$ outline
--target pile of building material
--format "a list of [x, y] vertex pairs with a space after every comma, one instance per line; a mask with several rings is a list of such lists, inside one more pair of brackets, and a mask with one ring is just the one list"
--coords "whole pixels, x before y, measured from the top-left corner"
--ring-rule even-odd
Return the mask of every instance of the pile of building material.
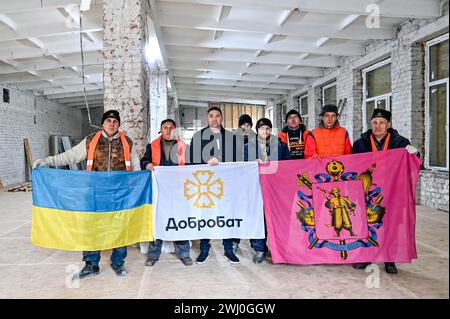
[[28, 192], [32, 191], [32, 183], [30, 182], [26, 182], [28, 183], [21, 184], [21, 185], [10, 188], [6, 191], [10, 192]]

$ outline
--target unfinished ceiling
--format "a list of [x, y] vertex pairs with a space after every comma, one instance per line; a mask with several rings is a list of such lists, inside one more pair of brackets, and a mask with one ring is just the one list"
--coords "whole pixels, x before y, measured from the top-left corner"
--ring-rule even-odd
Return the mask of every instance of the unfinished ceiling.
[[[79, 9], [80, 0], [22, 0], [18, 1], [0, 0], [0, 84], [22, 90], [29, 90], [70, 106], [79, 107], [85, 105], [84, 101], [81, 69]], [[103, 60], [102, 56], [103, 30], [102, 15], [103, 17], [102, 1], [92, 0], [89, 11], [83, 14], [83, 34], [85, 68], [84, 72], [88, 101], [92, 107], [103, 106]]]
[[[259, 101], [277, 99], [291, 91], [297, 89], [312, 78], [321, 77], [325, 68], [339, 66], [339, 57], [363, 55], [365, 42], [374, 39], [394, 39], [396, 26], [411, 18], [435, 18], [441, 15], [441, 0], [319, 0], [149, 0], [164, 56], [178, 99], [193, 100], [241, 99]], [[24, 90], [29, 90], [78, 108], [84, 104], [81, 70], [79, 23], [74, 5], [79, 5], [81, 1], [69, 0], [24, 0], [20, 1], [0, 0], [0, 84]], [[102, 14], [102, 1], [92, 0], [90, 10], [83, 15], [83, 34], [85, 57], [85, 78], [89, 103], [94, 107], [103, 105]], [[381, 14], [380, 28], [367, 28], [366, 23], [370, 3], [377, 3]]]

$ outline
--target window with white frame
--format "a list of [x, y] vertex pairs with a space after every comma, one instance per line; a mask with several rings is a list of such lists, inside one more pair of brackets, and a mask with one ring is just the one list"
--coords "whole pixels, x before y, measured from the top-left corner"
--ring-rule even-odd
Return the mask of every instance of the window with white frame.
[[391, 79], [391, 59], [389, 58], [362, 70], [363, 82], [363, 131], [367, 130], [371, 127], [370, 120], [375, 108], [391, 111], [392, 98]]
[[285, 121], [285, 116], [287, 112], [287, 106], [286, 102], [282, 102], [284, 103], [278, 104], [278, 121], [277, 126], [281, 129], [286, 124]]
[[425, 162], [428, 168], [443, 170], [449, 170], [449, 150], [448, 146], [449, 138], [449, 125], [448, 121], [449, 107], [449, 36], [448, 33], [426, 43], [426, 67], [427, 65], [426, 83], [426, 158]]
[[265, 110], [265, 117], [271, 120], [273, 124], [273, 106], [270, 107]]
[[307, 128], [308, 126], [308, 121], [309, 117], [308, 112], [308, 95], [306, 94], [302, 95], [301, 95], [298, 100], [299, 102], [299, 112], [301, 115], [303, 122], [303, 123]]
[[325, 85], [322, 88], [322, 106], [329, 104], [337, 105], [337, 99], [336, 88], [337, 90], [336, 82], [332, 82], [332, 83]]

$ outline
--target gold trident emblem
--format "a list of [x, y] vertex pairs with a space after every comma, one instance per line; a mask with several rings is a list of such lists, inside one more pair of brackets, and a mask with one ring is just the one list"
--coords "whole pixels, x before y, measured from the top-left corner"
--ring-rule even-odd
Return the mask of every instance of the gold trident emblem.
[[201, 170], [193, 173], [195, 180], [196, 181], [192, 181], [188, 179], [184, 182], [184, 197], [188, 200], [195, 199], [194, 206], [198, 208], [212, 208], [215, 204], [212, 197], [219, 199], [223, 196], [223, 183], [221, 179], [217, 179], [213, 180], [214, 173], [209, 170]]

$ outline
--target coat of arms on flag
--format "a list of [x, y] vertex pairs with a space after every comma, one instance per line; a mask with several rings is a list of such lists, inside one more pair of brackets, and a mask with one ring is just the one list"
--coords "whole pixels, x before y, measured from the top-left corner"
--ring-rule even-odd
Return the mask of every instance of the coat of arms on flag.
[[348, 155], [318, 160], [306, 160], [280, 161], [276, 172], [272, 174], [260, 174], [261, 180], [269, 241], [273, 263], [318, 264], [380, 262], [409, 262], [417, 256], [415, 244], [415, 194], [420, 164], [420, 160], [403, 149], [397, 149], [380, 152]]
[[[382, 226], [381, 220], [382, 216], [377, 220], [369, 219], [374, 227], [368, 227], [369, 213], [375, 212], [373, 203], [377, 203], [376, 210], [385, 211], [379, 204], [382, 197], [380, 188], [372, 184], [372, 173], [375, 165], [371, 165], [369, 169], [359, 174], [353, 171], [346, 172], [343, 164], [335, 159], [326, 163], [326, 172], [315, 174], [315, 184], [310, 180], [307, 173], [299, 174], [297, 184], [308, 189], [311, 195], [307, 195], [304, 190], [298, 192], [298, 202], [299, 210], [296, 215], [302, 224], [302, 229], [310, 234], [309, 249], [325, 247], [331, 249], [340, 251], [342, 259], [347, 259], [348, 251], [362, 247], [378, 246], [376, 239], [376, 229]], [[340, 243], [332, 243], [333, 240]], [[370, 229], [371, 236], [368, 235]]]

